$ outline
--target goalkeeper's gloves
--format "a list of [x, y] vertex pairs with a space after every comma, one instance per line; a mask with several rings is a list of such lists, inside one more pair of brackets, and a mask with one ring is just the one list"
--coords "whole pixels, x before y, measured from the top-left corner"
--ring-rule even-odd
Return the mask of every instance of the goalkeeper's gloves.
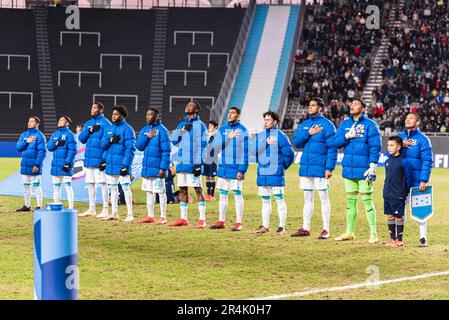
[[55, 146], [57, 147], [64, 146], [65, 144], [65, 140], [58, 140], [55, 142]]
[[98, 124], [96, 125], [95, 125], [89, 128], [89, 133], [91, 133], [91, 134], [100, 130], [101, 126], [102, 125]]
[[120, 136], [117, 135], [113, 135], [109, 140], [109, 141], [111, 144], [116, 143], [118, 143], [120, 140]]
[[195, 165], [192, 171], [193, 175], [196, 177], [200, 176], [201, 175], [201, 171], [202, 171], [201, 165]]
[[106, 162], [104, 161], [103, 160], [100, 164], [99, 171], [104, 171], [106, 168]]
[[365, 180], [370, 181], [375, 181], [376, 179], [376, 172], [377, 164], [373, 163], [370, 163], [370, 167], [369, 169], [365, 171], [364, 176], [366, 177]]
[[124, 167], [120, 170], [120, 174], [121, 176], [125, 176], [129, 175], [129, 172], [127, 168], [125, 167]]
[[357, 137], [355, 126], [355, 124], [350, 128], [349, 132], [346, 133], [345, 136], [346, 139], [352, 139], [356, 137]]
[[70, 171], [70, 167], [69, 164], [65, 164], [62, 168], [63, 171], [68, 172]]

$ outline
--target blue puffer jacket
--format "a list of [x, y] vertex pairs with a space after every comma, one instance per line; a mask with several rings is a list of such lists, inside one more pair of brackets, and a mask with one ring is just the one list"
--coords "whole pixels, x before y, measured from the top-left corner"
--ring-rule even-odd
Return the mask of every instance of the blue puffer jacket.
[[[53, 157], [51, 165], [51, 176], [72, 176], [73, 174], [74, 161], [77, 150], [77, 146], [74, 134], [67, 126], [63, 128], [58, 128], [58, 130], [52, 134], [47, 144], [48, 151], [53, 152]], [[55, 144], [57, 140], [65, 140], [65, 145], [57, 147]], [[69, 172], [65, 172], [62, 168], [67, 163], [70, 167]]]
[[[42, 175], [42, 163], [46, 155], [46, 139], [42, 132], [37, 128], [33, 129], [29, 129], [21, 134], [16, 145], [17, 151], [22, 152], [21, 168], [20, 172], [22, 175]], [[26, 140], [31, 136], [35, 136], [36, 140], [28, 144]], [[32, 170], [34, 166], [38, 166], [39, 170], [37, 173], [33, 174]]]
[[412, 139], [412, 145], [408, 148], [403, 147], [402, 152], [404, 158], [408, 159], [412, 166], [412, 187], [418, 187], [421, 182], [428, 182], [430, 178], [431, 171], [433, 163], [433, 155], [432, 146], [430, 141], [428, 137], [422, 133], [419, 129], [411, 130], [408, 135], [406, 128], [403, 133], [400, 134], [400, 136], [403, 140], [408, 139]]
[[[103, 160], [106, 161], [106, 174], [111, 175], [119, 175], [122, 168], [127, 168], [130, 174], [131, 172], [131, 165], [133, 161], [135, 150], [135, 133], [132, 127], [123, 119], [117, 122], [113, 123], [104, 130], [104, 134], [101, 142], [101, 146], [105, 152], [103, 154]], [[109, 140], [114, 134], [120, 137], [119, 142], [111, 144]]]
[[[332, 145], [332, 140], [335, 135], [336, 131], [334, 124], [322, 115], [322, 112], [314, 116], [309, 116], [308, 119], [301, 123], [292, 138], [292, 142], [295, 147], [302, 149], [302, 153], [300, 163], [299, 175], [306, 177], [325, 177], [325, 170], [333, 171], [335, 168], [337, 156], [337, 149]], [[312, 136], [309, 134], [309, 130], [314, 124], [323, 128], [322, 131]]]
[[[235, 123], [229, 123], [221, 127], [215, 137], [213, 145], [215, 149], [220, 152], [221, 150], [221, 157], [220, 159], [217, 173], [218, 177], [229, 179], [236, 179], [238, 173], [245, 174], [248, 168], [248, 148], [249, 150], [248, 131], [239, 121]], [[228, 139], [227, 136], [233, 130], [240, 130], [240, 136], [233, 139]]]
[[[343, 121], [338, 128], [337, 133], [333, 140], [333, 145], [337, 148], [344, 148], [344, 155], [342, 163], [343, 169], [343, 177], [347, 179], [365, 179], [364, 173], [369, 169], [371, 163], [378, 163], [381, 147], [381, 139], [378, 125], [372, 120], [366, 117], [362, 114], [356, 122], [351, 115], [351, 117]], [[346, 139], [345, 135], [351, 128], [355, 124], [358, 137], [351, 139]]]
[[[136, 148], [141, 151], [144, 151], [144, 156], [142, 162], [142, 171], [141, 175], [144, 177], [158, 177], [159, 170], [168, 170], [170, 163], [171, 142], [169, 133], [166, 127], [159, 120], [152, 124], [147, 124], [141, 129], [136, 142]], [[145, 135], [154, 130], [158, 131], [157, 135], [150, 139]]]
[[[105, 128], [112, 124], [111, 122], [105, 118], [103, 114], [93, 117], [86, 122], [81, 132], [78, 137], [80, 142], [86, 145], [84, 164], [85, 168], [86, 167], [98, 168], [99, 167], [103, 157], [103, 150], [101, 147], [101, 140], [104, 134]], [[100, 130], [91, 134], [89, 131], [89, 128], [96, 125], [101, 125]]]
[[[176, 169], [177, 172], [182, 173], [192, 173], [194, 166], [204, 164], [203, 152], [205, 151], [208, 142], [207, 137], [207, 127], [200, 119], [198, 115], [189, 121], [187, 116], [185, 116], [183, 121], [177, 126], [172, 135], [172, 143], [178, 146], [178, 163]], [[182, 131], [181, 129], [188, 124], [192, 125], [192, 129], [189, 131]]]
[[[256, 156], [256, 162], [258, 163], [257, 178], [257, 186], [285, 186], [285, 170], [289, 168], [294, 159], [294, 151], [287, 136], [276, 126], [276, 127], [270, 130], [266, 129], [258, 133], [253, 140], [250, 146], [251, 153]], [[277, 138], [277, 144], [267, 144], [266, 139], [271, 136]]]

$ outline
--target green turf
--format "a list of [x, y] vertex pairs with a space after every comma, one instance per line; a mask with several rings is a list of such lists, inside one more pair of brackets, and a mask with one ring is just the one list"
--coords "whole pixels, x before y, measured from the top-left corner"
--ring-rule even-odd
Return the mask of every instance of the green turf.
[[[367, 266], [377, 266], [380, 271], [380, 280], [399, 278], [449, 269], [449, 231], [447, 189], [449, 170], [435, 169], [432, 174], [432, 182], [435, 187], [436, 212], [429, 224], [429, 248], [417, 248], [418, 228], [416, 223], [409, 218], [405, 228], [405, 249], [385, 249], [381, 243], [387, 240], [388, 232], [382, 209], [381, 193], [384, 176], [382, 168], [375, 184], [375, 203], [377, 210], [380, 244], [374, 245], [368, 244], [368, 227], [362, 204], [359, 199], [359, 214], [356, 227], [357, 240], [343, 243], [317, 239], [321, 226], [321, 216], [318, 196], [315, 197], [315, 212], [312, 222], [312, 236], [308, 238], [291, 238], [289, 234], [298, 228], [302, 219], [303, 196], [298, 187], [297, 165], [288, 170], [286, 196], [288, 208], [287, 233], [279, 237], [274, 232], [278, 219], [274, 201], [270, 234], [256, 235], [251, 233], [261, 222], [261, 203], [257, 195], [255, 167], [251, 166], [244, 185], [245, 210], [244, 215], [244, 228], [239, 234], [226, 230], [198, 230], [193, 227], [198, 217], [196, 204], [189, 206], [190, 227], [179, 228], [164, 226], [129, 224], [122, 222], [102, 222], [94, 218], [79, 218], [79, 233], [80, 299], [223, 299], [259, 297], [364, 282], [369, 276], [366, 272]], [[0, 197], [0, 299], [33, 299], [33, 239], [31, 214], [15, 213], [14, 209], [23, 205], [22, 197]], [[379, 289], [361, 289], [305, 296], [300, 299], [449, 299], [449, 276], [382, 285]], [[345, 231], [346, 204], [340, 167], [331, 181], [331, 232], [334, 237]], [[145, 216], [145, 194], [140, 191], [140, 181], [134, 185], [135, 214], [139, 219]], [[0, 159], [0, 179], [7, 177], [19, 167], [19, 159]], [[218, 201], [207, 203], [207, 218], [209, 225], [218, 218]], [[179, 205], [168, 205], [168, 220], [172, 221], [179, 217]], [[235, 221], [234, 202], [231, 194], [228, 212], [228, 227]], [[80, 202], [76, 208], [83, 212], [88, 206]], [[120, 206], [120, 213], [123, 218], [127, 208]]]

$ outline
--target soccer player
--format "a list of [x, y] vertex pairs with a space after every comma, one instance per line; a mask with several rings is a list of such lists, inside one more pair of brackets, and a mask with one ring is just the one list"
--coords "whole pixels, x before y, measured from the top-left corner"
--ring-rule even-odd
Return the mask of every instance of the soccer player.
[[403, 157], [401, 150], [403, 143], [402, 139], [398, 136], [392, 136], [388, 140], [387, 150], [389, 154], [389, 157], [385, 163], [385, 168], [386, 174], [383, 191], [384, 203], [384, 214], [387, 215], [388, 225], [390, 236], [391, 239], [384, 245], [387, 247], [400, 247], [404, 246], [403, 238], [404, 222], [404, 216], [406, 199], [410, 190], [412, 174], [412, 167], [408, 160]]
[[331, 209], [328, 190], [330, 186], [329, 180], [336, 165], [337, 154], [337, 150], [332, 143], [332, 139], [336, 132], [335, 125], [321, 114], [324, 107], [324, 101], [320, 98], [313, 98], [309, 101], [308, 110], [308, 119], [303, 122], [298, 128], [292, 138], [292, 142], [295, 147], [302, 149], [302, 153], [299, 172], [300, 178], [300, 188], [304, 190], [303, 227], [291, 235], [292, 237], [303, 236], [310, 236], [311, 232], [310, 225], [314, 207], [314, 190], [317, 190], [321, 201], [321, 206], [323, 226], [319, 239], [327, 239], [330, 235], [330, 231], [329, 226]]
[[333, 140], [334, 147], [339, 148], [344, 148], [344, 155], [342, 163], [343, 169], [343, 178], [345, 178], [345, 188], [347, 196], [346, 232], [334, 240], [338, 241], [351, 240], [355, 238], [354, 233], [357, 211], [358, 194], [362, 194], [362, 201], [364, 206], [370, 229], [370, 234], [369, 243], [372, 244], [378, 243], [376, 219], [376, 212], [373, 201], [373, 182], [376, 178], [376, 170], [381, 148], [381, 140], [378, 125], [373, 121], [365, 116], [364, 112], [366, 107], [364, 102], [359, 99], [354, 99], [350, 106], [350, 117], [342, 122], [338, 128], [337, 133]]
[[[420, 191], [422, 192], [426, 190], [428, 181], [429, 181], [433, 163], [432, 157], [433, 155], [432, 146], [428, 137], [422, 133], [419, 129], [421, 119], [418, 113], [410, 113], [406, 116], [405, 123], [405, 127], [404, 132], [399, 135], [403, 140], [404, 147], [402, 150], [403, 155], [412, 165], [412, 187], [419, 187]], [[420, 236], [419, 246], [425, 247], [428, 246], [427, 235], [427, 222], [419, 223]]]
[[214, 148], [217, 152], [221, 152], [221, 157], [219, 161], [217, 186], [218, 186], [220, 198], [219, 203], [219, 220], [209, 228], [214, 229], [221, 229], [225, 228], [226, 213], [228, 205], [228, 194], [231, 189], [234, 194], [236, 213], [236, 221], [231, 230], [234, 231], [240, 231], [242, 228], [242, 223], [244, 203], [242, 193], [242, 188], [248, 166], [248, 134], [247, 130], [240, 122], [241, 110], [236, 107], [231, 107], [227, 117], [228, 123], [220, 127], [218, 135], [214, 142]]
[[[205, 198], [208, 201], [212, 200], [213, 202], [215, 199], [214, 195], [215, 193], [215, 177], [217, 174], [217, 168], [215, 152], [214, 148], [211, 148], [210, 155], [210, 160], [213, 160], [208, 163], [204, 163], [203, 168], [203, 174], [206, 178], [207, 194]], [[211, 120], [208, 124], [208, 144], [209, 146], [213, 143], [216, 133], [217, 135], [218, 124], [216, 121]]]
[[103, 210], [96, 216], [99, 218], [104, 218], [108, 216], [108, 207], [109, 193], [104, 173], [99, 170], [103, 155], [103, 150], [101, 147], [101, 140], [106, 128], [112, 123], [103, 116], [104, 108], [102, 102], [94, 102], [91, 107], [91, 118], [84, 124], [83, 128], [78, 137], [79, 141], [83, 144], [85, 144], [85, 156], [84, 160], [85, 180], [87, 185], [89, 201], [89, 206], [88, 210], [80, 214], [81, 217], [96, 215], [96, 184], [100, 186], [102, 193]]
[[39, 129], [40, 119], [36, 116], [31, 116], [28, 121], [28, 129], [20, 135], [16, 145], [17, 151], [22, 152], [21, 168], [22, 182], [24, 186], [24, 206], [16, 211], [19, 212], [23, 211], [24, 212], [31, 211], [31, 185], [32, 185], [36, 194], [37, 205], [36, 209], [42, 208], [43, 200], [43, 194], [41, 186], [42, 163], [46, 155], [46, 139], [42, 132]]
[[132, 127], [127, 123], [125, 119], [128, 115], [128, 111], [125, 106], [120, 105], [112, 107], [112, 124], [105, 129], [103, 137], [101, 141], [101, 146], [105, 152], [103, 154], [103, 160], [100, 165], [100, 170], [105, 170], [107, 183], [111, 191], [111, 197], [112, 211], [111, 215], [102, 219], [107, 220], [119, 220], [118, 205], [118, 184], [120, 183], [124, 191], [127, 210], [127, 217], [123, 220], [126, 222], [131, 222], [134, 220], [132, 207], [132, 193], [130, 188], [131, 180], [131, 165], [134, 157], [135, 149], [135, 133]]
[[178, 147], [178, 163], [176, 169], [178, 177], [178, 182], [180, 202], [181, 216], [178, 220], [169, 224], [169, 226], [188, 226], [188, 187], [193, 187], [198, 198], [199, 219], [196, 225], [197, 228], [206, 228], [206, 204], [202, 186], [201, 176], [203, 160], [203, 153], [207, 145], [207, 140], [206, 125], [201, 121], [199, 116], [200, 108], [200, 104], [196, 101], [192, 100], [186, 105], [184, 121], [179, 124], [172, 134], [172, 143]]
[[278, 214], [279, 218], [279, 226], [276, 231], [278, 235], [284, 234], [287, 214], [287, 207], [284, 198], [285, 172], [290, 166], [294, 159], [294, 151], [287, 136], [277, 127], [280, 120], [278, 112], [268, 111], [263, 114], [265, 129], [257, 134], [251, 146], [251, 153], [255, 155], [258, 166], [257, 175], [258, 194], [262, 199], [262, 224], [254, 233], [259, 234], [269, 232], [269, 228], [271, 211], [271, 196], [273, 195], [277, 203]]
[[151, 106], [146, 113], [146, 120], [147, 124], [141, 129], [136, 142], [136, 148], [141, 151], [144, 151], [144, 156], [142, 162], [142, 170], [141, 174], [143, 178], [142, 183], [142, 190], [147, 193], [147, 217], [140, 222], [145, 223], [151, 223], [155, 221], [154, 216], [154, 205], [157, 193], [159, 196], [161, 215], [160, 219], [155, 224], [163, 224], [167, 223], [166, 214], [167, 205], [166, 184], [165, 180], [166, 172], [169, 168], [170, 164], [170, 159], [171, 145], [169, 133], [167, 129], [162, 123], [159, 117], [159, 111]]
[[72, 186], [72, 179], [74, 164], [77, 148], [75, 137], [73, 132], [69, 128], [72, 121], [67, 115], [60, 117], [57, 131], [52, 134], [47, 144], [48, 151], [53, 152], [53, 157], [51, 165], [51, 170], [53, 189], [53, 198], [55, 203], [61, 203], [61, 185], [64, 184], [68, 199], [69, 209], [74, 209], [74, 192]]

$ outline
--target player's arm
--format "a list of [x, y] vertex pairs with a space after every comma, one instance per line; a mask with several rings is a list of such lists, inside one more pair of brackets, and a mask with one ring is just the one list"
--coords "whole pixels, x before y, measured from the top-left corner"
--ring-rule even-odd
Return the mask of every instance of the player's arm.
[[40, 167], [42, 164], [45, 158], [47, 150], [46, 149], [46, 140], [45, 136], [41, 133], [39, 134], [38, 134], [36, 139], [37, 145], [37, 149], [38, 155], [37, 157], [34, 165]]
[[140, 131], [137, 138], [135, 146], [139, 151], [144, 151], [148, 145], [150, 139], [144, 134], [146, 130], [145, 129], [146, 126], [144, 126]]
[[406, 183], [407, 194], [409, 193], [410, 189], [412, 186], [412, 167], [410, 163], [407, 159], [403, 159], [402, 162], [402, 166], [403, 166]]
[[335, 169], [338, 153], [338, 149], [333, 145], [332, 141], [336, 134], [336, 129], [334, 125], [330, 124], [325, 130], [325, 134], [326, 144], [328, 148], [326, 162], [326, 170], [331, 171]]
[[242, 132], [243, 136], [243, 153], [240, 157], [240, 163], [238, 167], [238, 173], [245, 174], [248, 168], [249, 164], [249, 139], [247, 130], [244, 130], [246, 131]]
[[73, 162], [77, 152], [77, 147], [75, 139], [73, 134], [70, 134], [68, 140], [68, 146], [67, 144], [68, 151], [67, 156], [65, 160], [65, 164], [70, 164]]
[[169, 133], [167, 129], [161, 129], [158, 134], [161, 134], [161, 143], [162, 157], [160, 166], [160, 170], [164, 170], [165, 171], [169, 169], [170, 165], [171, 145]]
[[423, 139], [420, 145], [421, 163], [420, 178], [420, 182], [422, 182], [426, 183], [429, 181], [432, 167], [433, 163], [432, 155], [433, 155], [432, 147], [429, 139], [426, 137], [427, 138]]
[[105, 151], [109, 150], [111, 143], [108, 136], [107, 131], [108, 130], [104, 130], [103, 133], [103, 135], [101, 141], [101, 148]]
[[84, 127], [83, 128], [78, 137], [79, 141], [84, 144], [87, 143], [88, 139], [90, 135], [90, 130], [89, 132], [90, 127], [89, 122], [85, 124], [87, 125], [82, 126]]
[[284, 169], [286, 170], [290, 167], [294, 160], [294, 151], [289, 139], [286, 135], [282, 134], [279, 134], [280, 142], [281, 140], [280, 146], [280, 150], [283, 160]]
[[48, 151], [52, 152], [56, 150], [57, 148], [56, 143], [55, 145], [55, 141], [57, 141], [57, 139], [55, 139], [56, 133], [53, 133], [50, 138], [48, 142], [47, 143], [46, 147], [48, 150]]
[[373, 123], [368, 129], [368, 135], [369, 155], [369, 159], [370, 163], [373, 163], [377, 165], [377, 164], [379, 160], [381, 148], [381, 138], [379, 129], [376, 123]]
[[292, 142], [295, 147], [298, 148], [302, 149], [308, 141], [310, 139], [311, 135], [310, 135], [308, 130], [304, 129], [304, 127], [302, 123], [297, 129], [295, 133], [292, 138]]
[[171, 136], [171, 140], [172, 144], [176, 146], [182, 139], [182, 133], [183, 135], [182, 129], [184, 126], [184, 122], [180, 123], [176, 129], [172, 132]]
[[125, 151], [124, 156], [122, 162], [122, 166], [125, 167], [129, 167], [132, 163], [134, 157], [135, 149], [135, 140], [136, 140], [134, 131], [132, 128], [128, 127], [124, 130], [124, 136], [123, 134], [124, 141], [124, 145]]
[[343, 127], [340, 123], [340, 127], [339, 125], [336, 135], [333, 137], [332, 141], [332, 145], [337, 149], [346, 147], [349, 144], [350, 140], [346, 138], [345, 134], [346, 134], [344, 126]]
[[18, 152], [22, 152], [26, 149], [28, 145], [27, 138], [25, 138], [25, 133], [22, 133], [19, 138], [16, 145], [16, 148]]

